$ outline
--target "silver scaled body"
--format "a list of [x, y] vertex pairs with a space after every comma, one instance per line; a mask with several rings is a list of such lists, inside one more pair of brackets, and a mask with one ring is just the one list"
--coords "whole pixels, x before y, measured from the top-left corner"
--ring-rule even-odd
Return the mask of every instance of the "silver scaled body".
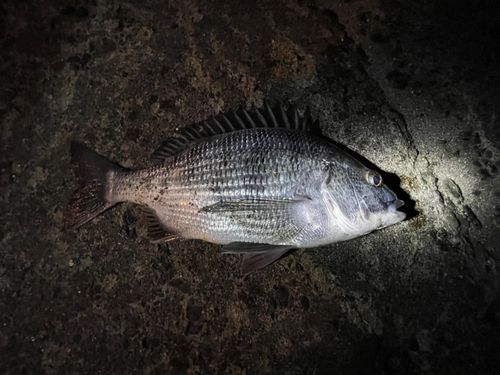
[[162, 167], [128, 172], [109, 171], [107, 175], [106, 199], [110, 202], [130, 201], [149, 207], [163, 227], [168, 231], [185, 238], [198, 239], [220, 244], [239, 242], [263, 243], [273, 245], [287, 245], [299, 248], [313, 247], [354, 238], [374, 230], [373, 226], [363, 222], [359, 208], [359, 202], [352, 198], [353, 190], [349, 175], [349, 168], [367, 168], [331, 144], [304, 132], [282, 129], [252, 129], [218, 135], [200, 142], [192, 147], [166, 159]]

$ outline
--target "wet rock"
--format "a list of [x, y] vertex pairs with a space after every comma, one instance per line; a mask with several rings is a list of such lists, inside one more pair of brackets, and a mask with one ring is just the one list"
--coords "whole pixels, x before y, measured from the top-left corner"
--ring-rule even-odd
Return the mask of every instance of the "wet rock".
[[[5, 373], [232, 373], [332, 373], [440, 374], [465, 372], [498, 373], [499, 318], [498, 229], [500, 225], [498, 79], [498, 3], [482, 1], [464, 8], [460, 2], [399, 1], [295, 2], [234, 1], [216, 5], [202, 0], [187, 2], [116, 2], [97, 6], [92, 1], [57, 4], [42, 0], [26, 6], [13, 0], [0, 7], [0, 32], [2, 83], [0, 87], [0, 312], [0, 372]], [[62, 211], [77, 184], [70, 162], [69, 141], [80, 140], [128, 168], [151, 166], [149, 156], [154, 149], [183, 126], [241, 105], [259, 104], [264, 100], [293, 102], [319, 119], [321, 133], [365, 158], [368, 166], [380, 169], [386, 184], [405, 200], [406, 221], [355, 240], [292, 254], [266, 269], [244, 276], [238, 274], [238, 256], [220, 254], [220, 247], [197, 241], [181, 241], [160, 245], [150, 244], [145, 234], [144, 217], [134, 205], [122, 204], [75, 231], [62, 230]]]
[[389, 72], [386, 77], [393, 87], [397, 89], [404, 89], [408, 86], [408, 82], [410, 78], [408, 74], [400, 72], [396, 70]]
[[310, 308], [310, 304], [309, 300], [306, 296], [302, 296], [300, 300], [301, 304], [304, 309], [304, 310], [308, 310]]
[[290, 296], [290, 292], [288, 287], [283, 285], [280, 285], [278, 288], [278, 299], [280, 307], [284, 308], [288, 307], [289, 300]]
[[191, 294], [191, 287], [189, 283], [184, 281], [180, 279], [174, 279], [170, 281], [169, 284], [170, 285], [177, 288], [182, 292], [187, 294]]

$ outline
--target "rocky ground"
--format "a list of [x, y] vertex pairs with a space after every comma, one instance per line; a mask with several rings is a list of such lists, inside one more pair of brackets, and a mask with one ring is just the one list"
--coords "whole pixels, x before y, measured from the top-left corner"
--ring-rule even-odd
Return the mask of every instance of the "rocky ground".
[[[467, 374], [499, 374], [500, 320], [499, 280], [500, 169], [500, 42], [500, 7], [497, 2], [365, 0], [341, 1], [158, 1], [44, 0], [36, 2], [4, 2], [0, 7], [0, 213], [0, 372], [8, 374]], [[301, 109], [308, 107], [321, 122], [322, 133], [346, 146], [383, 171], [387, 183], [406, 201], [407, 221], [349, 242], [292, 254], [267, 268], [244, 277], [238, 272], [239, 257], [219, 254], [220, 246], [194, 241], [179, 241], [160, 246], [149, 243], [143, 215], [137, 207], [124, 203], [76, 231], [62, 230], [62, 212], [77, 184], [69, 158], [70, 140], [82, 140], [99, 152], [131, 169], [149, 165], [151, 151], [180, 127], [240, 105], [259, 104], [265, 99], [296, 102]]]

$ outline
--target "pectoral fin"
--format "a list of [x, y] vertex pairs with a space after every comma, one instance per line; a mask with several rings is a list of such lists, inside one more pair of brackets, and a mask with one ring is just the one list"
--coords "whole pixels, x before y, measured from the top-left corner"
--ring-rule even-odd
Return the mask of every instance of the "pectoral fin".
[[303, 232], [309, 229], [314, 223], [315, 218], [314, 214], [317, 209], [317, 203], [311, 199], [301, 197], [297, 199], [269, 200], [253, 200], [223, 201], [201, 209], [200, 212], [227, 218], [234, 224], [236, 229], [242, 233], [262, 233], [263, 229], [266, 231], [268, 240], [265, 240], [262, 236], [262, 242], [268, 242], [286, 244], [292, 244], [295, 238]]
[[285, 212], [289, 210], [292, 205], [306, 201], [311, 198], [304, 197], [299, 199], [262, 200], [253, 199], [232, 201], [222, 201], [209, 206], [204, 207], [198, 212], [204, 212], [214, 214], [221, 214], [225, 216], [238, 216], [243, 213], [252, 212]]

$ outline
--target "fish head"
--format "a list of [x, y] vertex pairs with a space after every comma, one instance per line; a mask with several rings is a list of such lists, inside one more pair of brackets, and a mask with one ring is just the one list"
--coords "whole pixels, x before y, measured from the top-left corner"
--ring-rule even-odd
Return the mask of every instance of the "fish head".
[[326, 190], [329, 202], [332, 208], [332, 216], [345, 234], [347, 238], [353, 238], [400, 222], [405, 219], [406, 214], [398, 210], [405, 203], [397, 198], [396, 194], [383, 183], [381, 174], [366, 167], [354, 159], [352, 162], [338, 166], [326, 183]]
[[366, 168], [349, 171], [349, 178], [358, 208], [358, 220], [365, 223], [371, 230], [381, 229], [400, 222], [405, 219], [406, 214], [397, 210], [404, 205], [403, 201], [397, 198], [396, 194], [383, 183], [382, 176], [376, 171]]

